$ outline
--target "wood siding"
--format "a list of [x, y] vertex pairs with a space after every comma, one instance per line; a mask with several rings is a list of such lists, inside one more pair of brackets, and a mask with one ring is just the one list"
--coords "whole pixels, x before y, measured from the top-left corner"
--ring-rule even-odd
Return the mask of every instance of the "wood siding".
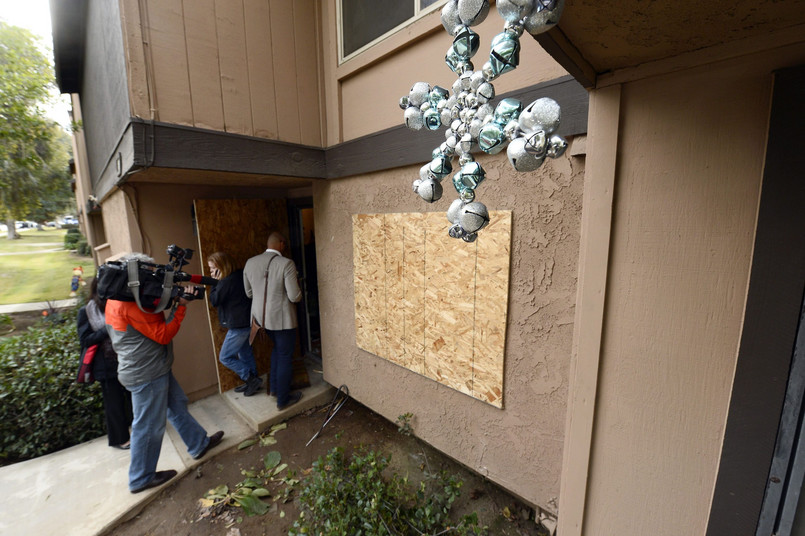
[[123, 29], [126, 39], [127, 67], [132, 83], [131, 115], [140, 118], [319, 147], [323, 146], [319, 70], [319, 38], [317, 34], [317, 2], [309, 0], [121, 0]]

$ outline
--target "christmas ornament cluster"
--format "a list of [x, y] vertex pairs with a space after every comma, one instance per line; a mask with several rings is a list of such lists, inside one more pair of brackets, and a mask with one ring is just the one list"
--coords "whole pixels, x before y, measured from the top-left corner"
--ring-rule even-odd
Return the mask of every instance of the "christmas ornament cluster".
[[475, 200], [477, 187], [484, 181], [486, 174], [471, 152], [478, 149], [490, 154], [496, 154], [506, 149], [509, 161], [517, 172], [535, 171], [547, 157], [556, 158], [562, 155], [567, 147], [567, 140], [556, 134], [562, 114], [559, 105], [551, 98], [541, 98], [525, 106], [517, 99], [507, 98], [494, 105], [495, 91], [492, 81], [519, 65], [520, 37], [525, 31], [533, 35], [545, 32], [557, 23], [564, 7], [564, 0], [496, 0], [498, 14], [505, 20], [504, 31], [492, 39], [488, 61], [477, 72], [470, 60], [480, 49], [480, 36], [470, 28], [484, 21], [490, 10], [489, 0], [449, 0], [441, 12], [441, 23], [454, 40], [445, 57], [446, 64], [458, 77], [452, 86], [452, 94], [447, 89], [424, 82], [415, 83], [408, 94], [399, 100], [406, 126], [413, 130], [446, 128], [445, 141], [432, 151], [432, 160], [420, 168], [420, 177], [413, 182], [413, 191], [430, 204], [437, 201], [443, 196], [442, 180], [454, 171], [453, 160], [457, 159], [457, 169], [451, 180], [458, 194], [446, 213], [451, 225], [448, 235], [469, 242], [475, 241], [478, 232], [489, 223], [489, 214], [485, 204]]

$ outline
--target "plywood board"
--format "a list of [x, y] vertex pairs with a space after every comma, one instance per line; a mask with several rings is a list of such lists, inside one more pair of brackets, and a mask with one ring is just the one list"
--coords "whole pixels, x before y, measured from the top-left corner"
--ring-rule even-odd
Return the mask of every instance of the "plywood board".
[[403, 306], [388, 306], [388, 304], [402, 304], [404, 297], [404, 283], [403, 279], [404, 257], [404, 236], [402, 231], [403, 214], [385, 214], [384, 221], [385, 293], [386, 311], [386, 356], [389, 360], [402, 366], [406, 366], [405, 350], [405, 310]]
[[503, 405], [503, 368], [506, 332], [511, 238], [511, 211], [492, 211], [490, 224], [472, 244], [447, 236], [448, 223], [443, 213], [363, 214], [353, 216], [353, 254], [355, 285], [356, 343], [359, 347], [459, 391], [499, 407]]
[[474, 323], [472, 395], [498, 407], [502, 407], [503, 366], [506, 331], [507, 300], [488, 300], [487, 296], [504, 296], [508, 295], [509, 279], [509, 264], [511, 244], [511, 211], [491, 211], [490, 216], [490, 224], [480, 233], [477, 242], [477, 262], [481, 269], [477, 270], [475, 283], [476, 305], [474, 312]]
[[[224, 251], [232, 256], [238, 266], [242, 267], [249, 258], [264, 251], [269, 233], [275, 230], [288, 234], [288, 221], [285, 200], [279, 199], [236, 199], [218, 200], [195, 200], [194, 204], [199, 240], [199, 257], [205, 275], [209, 275], [206, 258], [215, 251]], [[219, 323], [216, 310], [207, 301], [220, 387], [222, 392], [239, 385], [241, 381], [235, 374], [218, 361], [217, 356], [226, 333]], [[255, 340], [253, 347], [259, 374], [266, 374], [270, 369], [271, 343], [267, 336], [262, 336]], [[302, 363], [295, 353], [294, 366], [294, 384], [307, 382], [303, 366], [300, 372], [297, 362]]]
[[404, 366], [415, 372], [425, 375], [425, 234], [422, 230], [425, 215], [421, 213], [410, 213], [402, 215], [402, 232], [404, 237], [403, 252], [403, 281], [404, 295], [401, 303], [404, 311]]
[[426, 213], [425, 222], [426, 241], [425, 254], [426, 280], [425, 301], [425, 375], [452, 388], [467, 394], [472, 393], [472, 354], [474, 297], [475, 293], [474, 283], [476, 266], [476, 244], [450, 238], [447, 232], [449, 225], [444, 213]]

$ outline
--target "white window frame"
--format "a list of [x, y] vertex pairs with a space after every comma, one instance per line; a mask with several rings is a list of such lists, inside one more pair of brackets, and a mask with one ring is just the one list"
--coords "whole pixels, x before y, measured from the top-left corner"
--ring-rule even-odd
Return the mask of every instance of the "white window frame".
[[414, 3], [414, 15], [399, 25], [395, 27], [361, 47], [345, 57], [343, 47], [343, 13], [342, 0], [337, 0], [337, 34], [339, 65], [340, 65], [352, 59], [396, 33], [402, 29], [435, 10], [440, 10], [448, 0], [438, 0], [429, 6], [423, 9], [419, 7], [421, 0], [406, 0]]

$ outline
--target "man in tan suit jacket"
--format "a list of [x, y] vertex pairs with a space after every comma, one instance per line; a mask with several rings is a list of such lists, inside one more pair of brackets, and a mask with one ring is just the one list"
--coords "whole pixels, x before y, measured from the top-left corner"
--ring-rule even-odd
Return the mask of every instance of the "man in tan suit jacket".
[[244, 285], [246, 293], [252, 300], [251, 314], [258, 324], [265, 328], [273, 343], [269, 384], [270, 394], [277, 396], [277, 409], [283, 409], [299, 401], [301, 392], [290, 393], [290, 387], [292, 376], [292, 357], [296, 339], [297, 324], [296, 303], [301, 300], [302, 295], [294, 262], [281, 254], [287, 249], [287, 240], [279, 232], [272, 232], [268, 239], [266, 251], [248, 260], [244, 268]]

